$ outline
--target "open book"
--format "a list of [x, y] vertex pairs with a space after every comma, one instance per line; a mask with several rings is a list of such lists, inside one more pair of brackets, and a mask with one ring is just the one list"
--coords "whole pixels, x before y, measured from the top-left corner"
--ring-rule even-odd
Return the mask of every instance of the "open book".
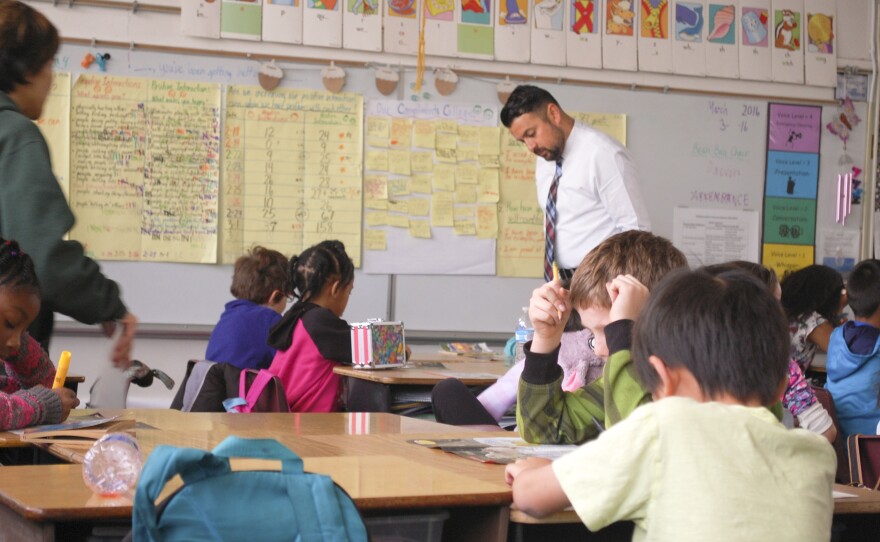
[[97, 414], [79, 416], [71, 416], [63, 422], [56, 424], [36, 426], [25, 429], [20, 433], [21, 442], [51, 444], [60, 444], [67, 448], [87, 450], [97, 440], [108, 433], [117, 432], [128, 432], [133, 434], [136, 424], [135, 420], [127, 419], [119, 419], [119, 416], [107, 417]]
[[520, 459], [531, 457], [538, 457], [553, 460], [572, 451], [578, 447], [574, 445], [540, 445], [528, 443], [517, 437], [484, 437], [480, 438], [450, 439], [415, 439], [408, 442], [431, 448], [438, 448], [444, 451], [470, 459], [486, 463], [508, 464]]

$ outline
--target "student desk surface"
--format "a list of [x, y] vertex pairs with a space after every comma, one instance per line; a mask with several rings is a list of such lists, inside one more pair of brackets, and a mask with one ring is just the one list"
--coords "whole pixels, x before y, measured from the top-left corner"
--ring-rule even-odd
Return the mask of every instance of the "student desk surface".
[[[410, 439], [441, 436], [449, 438], [487, 434], [462, 428], [382, 413], [292, 414], [262, 414], [184, 413], [166, 410], [127, 410], [123, 415], [156, 429], [140, 428], [136, 434], [146, 456], [159, 444], [211, 449], [228, 436], [275, 438], [304, 458], [306, 470], [330, 475], [352, 496], [360, 510], [388, 516], [399, 510], [447, 507], [452, 515], [444, 527], [456, 534], [453, 539], [506, 540], [511, 492], [503, 482], [503, 466], [485, 464], [409, 443]], [[102, 499], [94, 496], [82, 481], [81, 466], [82, 454], [53, 444], [49, 451], [75, 464], [5, 467], [0, 472], [0, 520], [4, 534], [20, 533], [19, 539], [64, 539], [64, 533], [81, 526], [129, 520], [131, 516], [131, 496], [114, 499]], [[10, 434], [1, 434], [7, 438], [18, 438]]]

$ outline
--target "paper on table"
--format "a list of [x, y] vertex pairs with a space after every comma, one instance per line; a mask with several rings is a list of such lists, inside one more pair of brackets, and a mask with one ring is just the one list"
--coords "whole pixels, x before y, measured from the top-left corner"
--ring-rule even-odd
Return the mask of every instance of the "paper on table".
[[851, 498], [856, 497], [859, 495], [847, 493], [841, 491], [833, 490], [832, 494], [834, 499], [843, 498]]

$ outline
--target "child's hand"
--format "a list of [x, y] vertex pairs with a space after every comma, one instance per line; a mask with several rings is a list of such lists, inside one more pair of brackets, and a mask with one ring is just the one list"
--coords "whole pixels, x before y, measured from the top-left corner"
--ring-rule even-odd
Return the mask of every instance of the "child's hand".
[[609, 313], [609, 322], [614, 322], [620, 320], [635, 320], [647, 302], [649, 295], [649, 290], [637, 279], [631, 275], [620, 275], [605, 285], [612, 303]]
[[508, 464], [505, 469], [505, 481], [508, 485], [512, 485], [515, 479], [524, 471], [542, 467], [550, 464], [552, 462], [547, 459], [531, 457], [531, 458], [517, 460], [516, 463]]
[[564, 288], [556, 281], [551, 281], [534, 290], [529, 305], [529, 317], [532, 323], [535, 333], [532, 345], [531, 351], [538, 353], [548, 353], [552, 351], [560, 344], [563, 331], [570, 314], [571, 308], [568, 303], [569, 291]]
[[51, 391], [58, 395], [62, 404], [62, 414], [61, 421], [65, 420], [69, 416], [70, 410], [77, 407], [80, 403], [75, 393], [71, 390], [67, 388], [62, 387], [53, 389]]

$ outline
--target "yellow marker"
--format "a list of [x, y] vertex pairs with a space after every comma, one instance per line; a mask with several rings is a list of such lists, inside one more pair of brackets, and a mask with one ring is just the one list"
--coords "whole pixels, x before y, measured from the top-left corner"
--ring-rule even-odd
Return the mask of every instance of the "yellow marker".
[[553, 261], [552, 265], [552, 269], [553, 281], [555, 282], [559, 282], [559, 270], [556, 261]]
[[53, 384], [53, 389], [62, 388], [65, 382], [70, 361], [71, 353], [68, 351], [63, 351], [60, 357], [56, 374]]

